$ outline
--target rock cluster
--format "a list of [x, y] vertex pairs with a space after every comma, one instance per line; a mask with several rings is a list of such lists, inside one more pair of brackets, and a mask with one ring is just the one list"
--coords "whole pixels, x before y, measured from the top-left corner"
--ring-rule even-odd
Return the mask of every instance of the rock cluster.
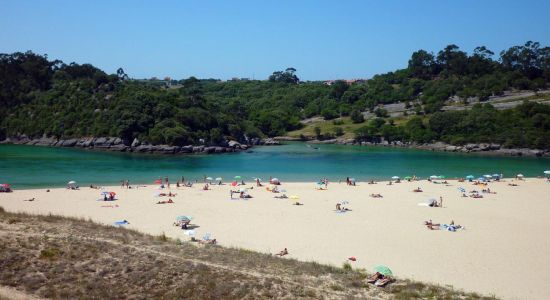
[[59, 139], [44, 136], [36, 139], [32, 139], [25, 135], [19, 135], [19, 136], [8, 138], [0, 143], [5, 144], [19, 144], [45, 146], [60, 147], [72, 147], [123, 152], [149, 153], [164, 154], [176, 154], [180, 153], [184, 154], [199, 153], [205, 154], [234, 152], [246, 150], [255, 145], [279, 145], [280, 143], [270, 138], [266, 139], [261, 139], [257, 138], [251, 139], [247, 139], [248, 143], [240, 143], [234, 140], [226, 141], [217, 145], [190, 145], [182, 146], [160, 145], [153, 145], [147, 142], [138, 140], [137, 138], [131, 141], [126, 140], [116, 137], [95, 137], [81, 138]]

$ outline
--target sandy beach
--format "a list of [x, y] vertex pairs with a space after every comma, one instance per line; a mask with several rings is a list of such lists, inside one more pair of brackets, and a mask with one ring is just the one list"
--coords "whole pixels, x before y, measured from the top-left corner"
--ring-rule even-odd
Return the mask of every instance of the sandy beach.
[[[172, 204], [155, 204], [169, 197], [155, 197], [159, 190], [157, 185], [142, 186], [138, 188], [105, 187], [105, 191], [116, 191], [118, 201], [101, 201], [100, 190], [83, 187], [79, 190], [55, 189], [18, 190], [0, 194], [0, 205], [8, 211], [80, 217], [107, 224], [126, 219], [131, 223], [126, 227], [152, 234], [164, 233], [169, 237], [190, 240], [182, 229], [173, 225], [177, 215], [192, 215], [198, 239], [208, 232], [221, 246], [240, 247], [273, 254], [287, 247], [289, 252], [288, 257], [307, 261], [311, 260], [341, 266], [350, 256], [358, 259], [351, 263], [353, 267], [371, 270], [375, 265], [382, 264], [389, 266], [397, 277], [429, 282], [508, 299], [547, 299], [550, 294], [550, 235], [546, 232], [550, 225], [550, 184], [543, 179], [528, 178], [522, 181], [508, 180], [487, 184], [494, 194], [483, 193], [483, 198], [464, 198], [458, 188], [481, 191], [482, 187], [450, 180], [448, 184], [435, 184], [427, 181], [405, 182], [389, 185], [385, 181], [370, 185], [362, 181], [355, 186], [348, 186], [344, 183], [331, 182], [326, 190], [318, 190], [314, 183], [284, 183], [279, 187], [286, 190], [286, 196], [297, 195], [299, 199], [276, 199], [265, 187], [248, 189], [252, 199], [230, 199], [230, 185], [213, 185], [209, 191], [202, 191], [203, 184], [162, 190], [177, 193]], [[422, 222], [432, 219], [434, 223], [449, 223], [453, 220], [467, 229], [454, 232], [443, 230], [429, 230]], [[443, 196], [443, 207], [428, 207], [417, 204]], [[335, 211], [336, 203], [345, 201], [350, 211], [341, 214]], [[372, 193], [381, 193], [383, 198], [368, 197]], [[423, 188], [423, 193], [412, 192], [417, 187]], [[299, 206], [291, 205], [297, 201], [305, 205]], [[508, 186], [515, 182], [519, 186]]]

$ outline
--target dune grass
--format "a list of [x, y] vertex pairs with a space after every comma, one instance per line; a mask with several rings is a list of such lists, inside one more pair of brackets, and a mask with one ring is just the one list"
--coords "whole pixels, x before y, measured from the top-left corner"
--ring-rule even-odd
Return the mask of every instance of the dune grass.
[[312, 262], [302, 262], [238, 248], [227, 248], [211, 245], [199, 246], [193, 243], [171, 239], [165, 235], [153, 236], [127, 229], [101, 225], [87, 220], [62, 217], [53, 215], [40, 216], [5, 212], [0, 206], [0, 286], [7, 286], [37, 297], [60, 299], [158, 299], [306, 299], [495, 299], [455, 290], [451, 288], [424, 284], [400, 279], [383, 289], [366, 284], [367, 271], [353, 269], [348, 264], [341, 268]]

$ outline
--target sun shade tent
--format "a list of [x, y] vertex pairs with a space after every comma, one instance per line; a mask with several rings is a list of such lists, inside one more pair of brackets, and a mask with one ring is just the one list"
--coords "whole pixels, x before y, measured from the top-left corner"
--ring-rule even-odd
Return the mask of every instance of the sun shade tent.
[[399, 179], [399, 176], [395, 176], [391, 177], [391, 178], [395, 180]]
[[275, 184], [276, 185], [280, 184], [280, 180], [277, 178], [272, 178], [270, 182], [271, 184]]
[[77, 185], [76, 181], [69, 181], [67, 185], [68, 188], [76, 188], [77, 186]]

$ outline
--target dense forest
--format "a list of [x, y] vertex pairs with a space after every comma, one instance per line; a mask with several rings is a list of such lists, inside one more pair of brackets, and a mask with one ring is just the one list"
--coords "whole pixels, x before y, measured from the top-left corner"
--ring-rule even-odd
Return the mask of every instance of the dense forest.
[[[465, 105], [475, 98], [481, 102], [510, 90], [540, 90], [548, 88], [550, 81], [550, 47], [543, 47], [537, 42], [528, 42], [521, 46], [515, 46], [501, 52], [497, 60], [494, 53], [485, 47], [476, 47], [471, 55], [452, 44], [435, 54], [420, 49], [412, 54], [407, 68], [375, 76], [369, 80], [353, 82], [336, 81], [329, 85], [322, 82], [304, 82], [299, 79], [294, 68], [274, 72], [267, 80], [239, 80], [231, 81], [186, 79], [164, 83], [158, 80], [133, 80], [120, 68], [116, 74], [108, 74], [89, 64], [66, 63], [29, 52], [0, 55], [0, 139], [21, 134], [32, 137], [51, 136], [59, 138], [94, 136], [116, 136], [130, 142], [135, 138], [155, 144], [185, 145], [190, 144], [217, 144], [229, 138], [245, 142], [247, 138], [283, 135], [287, 132], [302, 127], [300, 120], [316, 116], [329, 120], [350, 116], [354, 123], [366, 123], [354, 132], [357, 140], [372, 140], [381, 139], [424, 142], [443, 141], [454, 144], [473, 142], [496, 142], [508, 147], [550, 148], [550, 106], [528, 102], [513, 109], [498, 111], [488, 104], [475, 104], [470, 111], [442, 112], [441, 108], [453, 96]], [[380, 109], [378, 105], [403, 102], [415, 112], [398, 125]], [[376, 118], [364, 120], [363, 111], [375, 112]]]

